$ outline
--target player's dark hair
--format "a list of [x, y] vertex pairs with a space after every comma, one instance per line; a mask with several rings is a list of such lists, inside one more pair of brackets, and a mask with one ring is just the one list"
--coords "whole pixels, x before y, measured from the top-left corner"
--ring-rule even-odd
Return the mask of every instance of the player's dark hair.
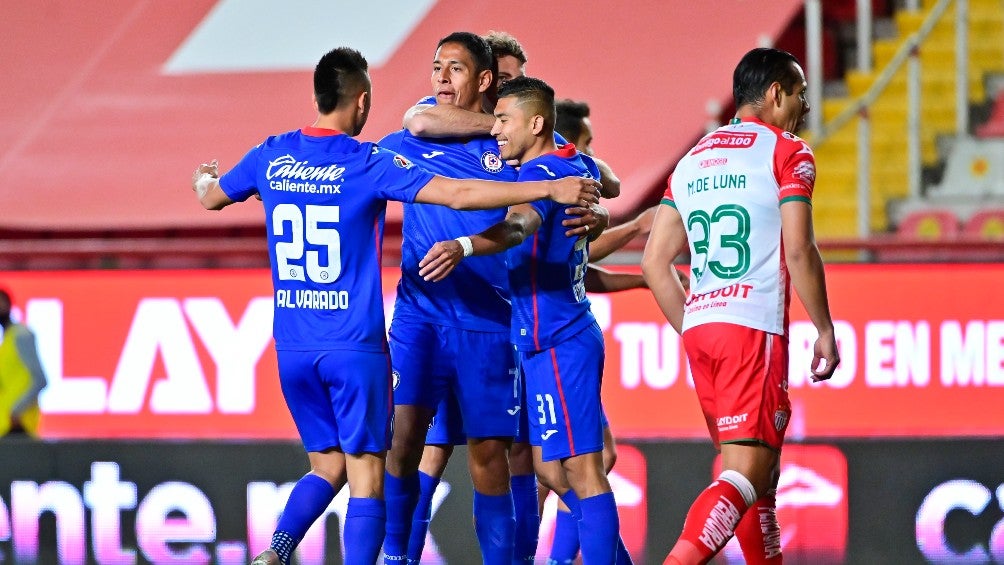
[[791, 63], [799, 64], [798, 58], [788, 52], [773, 48], [756, 48], [745, 54], [736, 67], [733, 74], [733, 95], [737, 109], [747, 104], [757, 104], [763, 101], [765, 92], [773, 82], [778, 82], [786, 93], [792, 94], [799, 78], [797, 74], [791, 67]]
[[12, 304], [12, 298], [9, 292], [4, 288], [0, 287], [0, 298], [1, 298], [5, 299], [8, 304]]
[[[476, 34], [468, 32], [455, 32], [441, 39], [437, 45], [437, 49], [446, 43], [456, 43], [462, 45], [470, 53], [475, 65], [475, 72], [479, 74], [483, 71], [487, 70], [491, 71], [493, 67], [493, 63], [497, 64], [492, 54], [492, 50], [486, 40]], [[493, 73], [492, 80], [493, 82], [497, 73]]]
[[543, 116], [546, 124], [553, 129], [555, 121], [555, 97], [553, 88], [540, 79], [532, 77], [524, 76], [511, 79], [499, 87], [499, 99], [511, 96], [516, 98], [519, 105], [531, 107], [533, 113]]
[[583, 119], [589, 117], [590, 113], [590, 107], [586, 102], [567, 99], [561, 99], [556, 102], [555, 106], [556, 110], [555, 131], [567, 140], [571, 141], [579, 139], [583, 131]]
[[320, 113], [329, 114], [341, 105], [351, 101], [351, 97], [359, 92], [361, 87], [365, 88], [368, 70], [368, 63], [358, 50], [346, 47], [340, 47], [330, 51], [324, 55], [316, 65], [313, 79], [314, 83], [314, 92]]
[[522, 64], [526, 64], [527, 58], [525, 53], [521, 45], [515, 37], [508, 33], [503, 31], [490, 31], [484, 37], [490, 47], [494, 57], [511, 56], [515, 58]]

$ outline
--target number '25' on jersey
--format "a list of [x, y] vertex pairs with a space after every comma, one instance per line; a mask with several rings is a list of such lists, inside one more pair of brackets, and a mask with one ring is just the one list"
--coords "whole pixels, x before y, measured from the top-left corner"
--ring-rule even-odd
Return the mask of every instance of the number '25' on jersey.
[[345, 349], [363, 351], [386, 351], [381, 276], [381, 254], [386, 200], [411, 202], [434, 175], [411, 164], [407, 159], [370, 143], [362, 143], [338, 131], [309, 127], [270, 137], [247, 153], [237, 165], [220, 179], [220, 186], [233, 201], [243, 201], [259, 192], [264, 206], [274, 291], [275, 311], [273, 329], [277, 350]]

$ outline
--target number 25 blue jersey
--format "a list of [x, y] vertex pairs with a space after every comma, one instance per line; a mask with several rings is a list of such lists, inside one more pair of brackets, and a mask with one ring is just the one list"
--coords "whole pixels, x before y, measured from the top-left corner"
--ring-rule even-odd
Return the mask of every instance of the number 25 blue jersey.
[[434, 177], [402, 157], [370, 143], [362, 143], [338, 131], [309, 127], [270, 137], [249, 152], [233, 169], [221, 177], [220, 186], [232, 200], [243, 201], [259, 192], [264, 205], [274, 292], [275, 313], [273, 329], [277, 350], [349, 349], [363, 351], [386, 351], [381, 275], [381, 256], [386, 200], [413, 202], [418, 192]]

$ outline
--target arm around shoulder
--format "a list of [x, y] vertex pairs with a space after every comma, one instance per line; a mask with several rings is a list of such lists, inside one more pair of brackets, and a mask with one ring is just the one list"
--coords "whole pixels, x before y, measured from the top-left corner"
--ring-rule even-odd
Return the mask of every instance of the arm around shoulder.
[[473, 112], [450, 105], [419, 104], [409, 109], [405, 114], [403, 121], [403, 127], [416, 137], [437, 138], [488, 134], [491, 130], [494, 123], [493, 116], [480, 112]]

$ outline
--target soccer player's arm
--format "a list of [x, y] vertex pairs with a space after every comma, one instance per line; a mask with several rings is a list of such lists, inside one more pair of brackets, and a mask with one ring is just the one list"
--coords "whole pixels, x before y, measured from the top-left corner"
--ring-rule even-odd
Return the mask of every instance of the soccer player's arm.
[[814, 161], [811, 152], [802, 142], [804, 149], [788, 158], [782, 168], [780, 199], [781, 231], [786, 263], [792, 284], [818, 334], [814, 347], [814, 356], [811, 369], [813, 382], [829, 379], [840, 362], [827, 297], [823, 262], [814, 238], [811, 208], [811, 196], [815, 174]]
[[435, 282], [444, 279], [466, 256], [477, 255], [488, 255], [501, 252], [520, 244], [540, 227], [542, 220], [540, 213], [533, 205], [523, 204], [511, 207], [504, 220], [473, 236], [465, 236], [452, 240], [436, 242], [419, 263], [419, 274], [426, 280]]
[[614, 198], [620, 195], [621, 189], [621, 182], [612, 169], [606, 162], [594, 156], [593, 158], [600, 172], [600, 180], [603, 188], [601, 194], [605, 198]]
[[641, 263], [644, 277], [666, 319], [678, 333], [682, 333], [682, 326], [686, 292], [673, 262], [687, 247], [687, 234], [682, 218], [673, 201], [670, 186], [656, 212]]
[[218, 162], [214, 160], [209, 163], [203, 163], [193, 172], [192, 181], [192, 187], [200, 203], [208, 210], [219, 210], [234, 202], [222, 189], [219, 184]]
[[29, 373], [31, 378], [30, 386], [11, 408], [11, 417], [19, 419], [23, 412], [37, 403], [38, 396], [48, 383], [43, 370], [38, 356], [35, 336], [29, 331], [22, 331], [15, 338], [15, 348], [22, 362]]
[[472, 112], [452, 105], [428, 104], [418, 104], [406, 111], [403, 121], [403, 127], [416, 137], [437, 138], [482, 135], [489, 134], [494, 124], [494, 119], [492, 115], [481, 112]]
[[622, 248], [637, 237], [644, 237], [648, 235], [651, 229], [657, 206], [652, 206], [627, 222], [605, 229], [590, 245], [590, 262], [599, 261]]
[[436, 175], [416, 195], [414, 202], [438, 204], [459, 210], [470, 210], [500, 208], [545, 199], [550, 199], [562, 204], [587, 206], [598, 202], [599, 185], [597, 181], [580, 177], [570, 177], [549, 181], [505, 182], [475, 179], [455, 179]]
[[588, 292], [595, 293], [609, 293], [632, 289], [647, 287], [643, 275], [636, 273], [617, 272], [611, 271], [596, 265], [588, 264], [584, 281], [585, 287]]

